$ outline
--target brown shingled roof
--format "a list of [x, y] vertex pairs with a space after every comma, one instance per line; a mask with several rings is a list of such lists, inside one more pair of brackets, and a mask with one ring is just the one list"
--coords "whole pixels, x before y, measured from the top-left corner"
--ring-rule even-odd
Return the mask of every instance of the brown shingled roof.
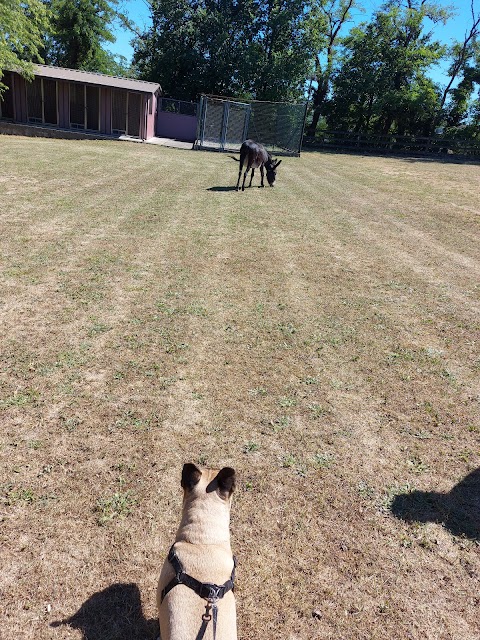
[[99, 85], [139, 92], [154, 94], [161, 89], [160, 85], [156, 83], [115, 76], [111, 76], [104, 74], [70, 69], [44, 65], [34, 64], [34, 72], [36, 76], [45, 77], [60, 80], [75, 82], [80, 82], [88, 84]]

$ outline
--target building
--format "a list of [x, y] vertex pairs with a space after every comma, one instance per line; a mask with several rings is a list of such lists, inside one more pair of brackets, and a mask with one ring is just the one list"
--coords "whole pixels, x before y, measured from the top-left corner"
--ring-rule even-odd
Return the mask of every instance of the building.
[[34, 78], [31, 82], [15, 72], [5, 71], [1, 82], [10, 88], [3, 93], [0, 103], [0, 120], [18, 124], [30, 125], [44, 128], [116, 137], [123, 136], [144, 140], [154, 136], [158, 96], [162, 94], [160, 84], [89, 72], [61, 68], [43, 65], [34, 65]]

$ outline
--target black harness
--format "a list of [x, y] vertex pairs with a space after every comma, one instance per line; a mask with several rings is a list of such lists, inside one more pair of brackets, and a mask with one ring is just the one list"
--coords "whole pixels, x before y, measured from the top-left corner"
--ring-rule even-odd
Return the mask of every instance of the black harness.
[[161, 603], [168, 593], [176, 586], [182, 584], [193, 590], [196, 594], [207, 602], [205, 612], [202, 616], [202, 624], [195, 640], [201, 640], [204, 636], [209, 622], [213, 619], [213, 638], [216, 640], [216, 632], [218, 612], [218, 601], [224, 597], [226, 593], [234, 589], [235, 571], [237, 565], [235, 555], [233, 558], [234, 565], [230, 579], [226, 581], [223, 585], [205, 582], [203, 583], [185, 573], [183, 566], [174, 549], [173, 544], [168, 555], [168, 560], [172, 566], [176, 575], [166, 586], [161, 593]]

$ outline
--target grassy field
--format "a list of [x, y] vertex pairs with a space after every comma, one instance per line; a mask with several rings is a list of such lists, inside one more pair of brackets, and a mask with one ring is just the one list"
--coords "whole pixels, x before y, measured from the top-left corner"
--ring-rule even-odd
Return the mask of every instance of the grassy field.
[[238, 558], [237, 604], [240, 640], [478, 640], [480, 636], [480, 249], [480, 165], [309, 153], [283, 160], [276, 187], [233, 192], [238, 166], [224, 155], [125, 143], [29, 139], [0, 136], [0, 426], [0, 610], [2, 639], [145, 640], [156, 637], [155, 589], [160, 567], [178, 526], [181, 506], [180, 471], [185, 460], [208, 466], [233, 465], [240, 478], [232, 514], [232, 545]]

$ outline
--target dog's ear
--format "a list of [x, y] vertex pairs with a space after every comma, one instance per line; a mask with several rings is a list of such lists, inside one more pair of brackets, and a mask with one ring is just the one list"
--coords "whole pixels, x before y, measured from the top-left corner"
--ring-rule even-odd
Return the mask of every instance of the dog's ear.
[[199, 481], [201, 477], [202, 473], [200, 469], [195, 465], [191, 463], [184, 464], [182, 472], [181, 485], [184, 490], [192, 490]]
[[235, 482], [236, 478], [234, 469], [229, 467], [224, 467], [218, 474], [216, 478], [218, 486], [218, 490], [219, 494], [222, 498], [227, 499], [231, 496], [235, 488]]

